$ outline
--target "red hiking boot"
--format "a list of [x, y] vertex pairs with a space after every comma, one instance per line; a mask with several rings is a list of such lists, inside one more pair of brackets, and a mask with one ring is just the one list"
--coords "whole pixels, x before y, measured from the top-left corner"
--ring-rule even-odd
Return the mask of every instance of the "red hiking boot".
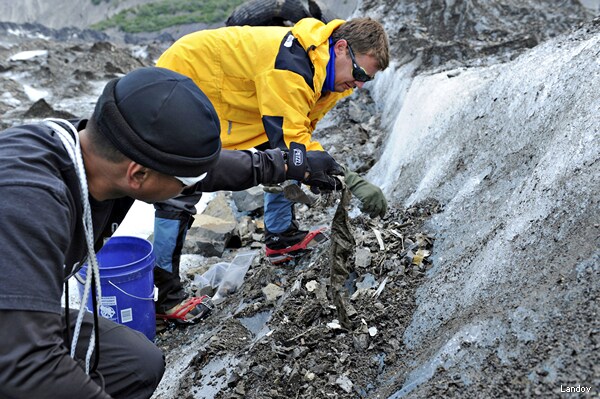
[[214, 308], [212, 301], [208, 296], [205, 295], [200, 297], [191, 297], [186, 299], [179, 304], [165, 312], [164, 314], [156, 314], [156, 318], [177, 323], [178, 324], [194, 324], [207, 317], [208, 317]]
[[326, 226], [310, 232], [298, 230], [296, 230], [279, 234], [267, 233], [266, 244], [266, 255], [272, 264], [281, 264], [303, 255], [329, 239], [325, 232], [327, 230]]

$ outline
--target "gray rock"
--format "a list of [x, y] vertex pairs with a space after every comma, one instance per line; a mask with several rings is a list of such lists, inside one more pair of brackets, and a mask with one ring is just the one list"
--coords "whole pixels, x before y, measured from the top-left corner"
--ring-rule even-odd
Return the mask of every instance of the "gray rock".
[[284, 289], [274, 284], [271, 283], [262, 289], [262, 291], [266, 298], [267, 302], [275, 301], [278, 298], [283, 295], [284, 291]]
[[232, 194], [232, 198], [239, 212], [251, 212], [260, 209], [264, 206], [264, 190], [262, 189], [262, 185], [251, 188], [243, 191], [233, 192]]
[[183, 253], [201, 254], [207, 256], [221, 256], [231, 240], [235, 237], [239, 240], [239, 236], [235, 235], [235, 230], [238, 224], [225, 195], [219, 194], [208, 204], [205, 210], [202, 214], [196, 216], [194, 222], [188, 232], [184, 244]]
[[371, 253], [370, 248], [366, 247], [357, 247], [355, 253], [355, 263], [357, 267], [360, 267], [365, 268], [371, 265]]

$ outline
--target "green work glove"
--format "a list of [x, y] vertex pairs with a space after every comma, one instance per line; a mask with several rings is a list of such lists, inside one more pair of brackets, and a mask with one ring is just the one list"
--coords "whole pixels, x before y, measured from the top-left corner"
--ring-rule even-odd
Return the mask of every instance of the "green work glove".
[[387, 210], [387, 201], [381, 189], [347, 168], [344, 168], [345, 182], [350, 191], [362, 202], [361, 210], [369, 214], [369, 216], [373, 218], [377, 216], [383, 217]]

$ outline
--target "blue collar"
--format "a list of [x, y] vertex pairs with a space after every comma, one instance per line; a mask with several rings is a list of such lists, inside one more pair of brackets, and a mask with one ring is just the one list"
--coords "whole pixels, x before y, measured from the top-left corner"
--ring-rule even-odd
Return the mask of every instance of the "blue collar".
[[326, 76], [322, 91], [326, 91], [329, 92], [334, 91], [335, 87], [335, 54], [334, 47], [332, 44], [332, 40], [330, 37], [329, 42], [329, 50], [330, 58], [328, 63], [326, 67]]

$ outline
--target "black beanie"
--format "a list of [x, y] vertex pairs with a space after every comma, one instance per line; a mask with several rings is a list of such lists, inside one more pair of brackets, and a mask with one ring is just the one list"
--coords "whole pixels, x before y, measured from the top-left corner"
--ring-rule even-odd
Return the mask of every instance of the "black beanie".
[[153, 67], [136, 69], [121, 78], [110, 81], [106, 86], [96, 105], [93, 116], [101, 133], [121, 152], [130, 159], [142, 165], [170, 176], [193, 177], [203, 174], [217, 161], [221, 149], [220, 134], [220, 123], [214, 107], [206, 96], [191, 79], [168, 69]]

